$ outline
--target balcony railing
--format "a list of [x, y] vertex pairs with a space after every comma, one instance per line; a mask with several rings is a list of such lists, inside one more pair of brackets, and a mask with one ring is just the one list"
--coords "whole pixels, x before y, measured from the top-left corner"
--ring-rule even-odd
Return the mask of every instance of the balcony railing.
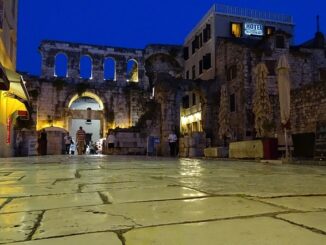
[[182, 116], [188, 116], [196, 113], [201, 111], [202, 110], [201, 105], [201, 103], [200, 102], [199, 104], [192, 106], [189, 108], [182, 108], [181, 113]]
[[220, 4], [216, 4], [215, 7], [216, 13], [226, 14], [226, 15], [242, 17], [265, 20], [269, 21], [278, 22], [289, 24], [293, 24], [293, 17], [289, 15], [282, 14], [265, 11], [262, 11], [258, 10], [239, 7], [231, 6]]

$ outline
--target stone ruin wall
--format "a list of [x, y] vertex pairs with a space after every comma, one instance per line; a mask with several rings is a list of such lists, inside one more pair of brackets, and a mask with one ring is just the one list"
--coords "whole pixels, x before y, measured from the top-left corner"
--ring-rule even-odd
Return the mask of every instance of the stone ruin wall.
[[[149, 83], [150, 79], [155, 77], [156, 74], [169, 72], [176, 77], [181, 75], [183, 70], [183, 64], [182, 47], [173, 45], [149, 45], [144, 50], [138, 49], [129, 49], [79, 44], [51, 41], [43, 41], [39, 49], [42, 56], [42, 74], [40, 78], [26, 76], [27, 84], [29, 92], [34, 95], [36, 91], [37, 96], [31, 96], [34, 113], [33, 117], [35, 121], [42, 125], [48, 124], [49, 118], [53, 120], [53, 124], [67, 129], [70, 115], [68, 104], [73, 96], [77, 95], [79, 84], [87, 84], [86, 91], [96, 95], [101, 99], [104, 105], [103, 121], [105, 128], [109, 127], [109, 112], [113, 112], [114, 116], [114, 127], [127, 128], [136, 125], [139, 118], [143, 115], [146, 110], [145, 105], [151, 94]], [[87, 80], [80, 78], [80, 70], [79, 65], [80, 59], [83, 55], [87, 55], [91, 57], [92, 61], [92, 79]], [[67, 67], [67, 77], [61, 78], [55, 77], [55, 57], [59, 54], [66, 54], [68, 62]], [[103, 63], [106, 57], [114, 58], [116, 65], [115, 69], [116, 75], [116, 81], [104, 80], [104, 68]], [[128, 83], [127, 79], [127, 62], [131, 59], [136, 60], [138, 64], [139, 82]], [[158, 129], [157, 125], [150, 125], [157, 135]], [[64, 81], [64, 86], [58, 86], [57, 81]], [[148, 68], [145, 74], [145, 64]], [[148, 130], [150, 134], [152, 130]]]
[[[277, 67], [277, 61], [282, 54], [286, 54], [289, 58], [291, 86], [292, 91], [291, 94], [292, 99], [291, 104], [291, 121], [293, 133], [310, 132], [315, 132], [316, 123], [321, 114], [326, 114], [326, 109], [324, 105], [326, 91], [323, 82], [319, 82], [319, 68], [326, 68], [326, 62], [324, 50], [312, 49], [305, 49], [289, 48], [289, 43], [286, 44], [287, 49], [275, 49], [273, 45], [275, 41], [272, 37], [268, 42], [272, 52], [266, 53], [257, 53], [257, 49], [240, 44], [236, 44], [226, 41], [217, 43], [216, 59], [217, 67], [217, 81], [221, 84], [228, 84], [229, 94], [233, 93], [237, 96], [236, 104], [237, 110], [233, 113], [229, 113], [232, 128], [238, 133], [243, 134], [236, 140], [248, 139], [254, 136], [245, 137], [246, 131], [254, 132], [252, 125], [254, 125], [254, 118], [252, 112], [252, 101], [254, 92], [255, 84], [253, 69], [260, 61], [274, 61]], [[282, 134], [282, 129], [280, 123], [279, 101], [276, 75], [270, 75], [268, 78], [268, 86], [273, 113], [272, 117], [276, 124], [275, 134]], [[234, 80], [226, 81], [226, 68], [235, 64], [237, 67], [237, 76]], [[215, 135], [217, 135], [218, 127], [216, 127]], [[219, 105], [219, 97], [217, 102]], [[217, 120], [216, 125], [219, 125]]]
[[322, 81], [314, 84], [307, 85], [299, 89], [293, 90], [291, 94], [291, 130], [292, 134], [307, 133], [316, 133], [316, 126], [317, 122], [321, 121], [326, 122], [326, 81]]

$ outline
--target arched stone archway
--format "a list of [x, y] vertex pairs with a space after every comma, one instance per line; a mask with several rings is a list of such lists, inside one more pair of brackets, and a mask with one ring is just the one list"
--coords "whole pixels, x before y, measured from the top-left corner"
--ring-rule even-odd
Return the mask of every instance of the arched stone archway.
[[[107, 123], [105, 117], [105, 104], [101, 98], [101, 97], [94, 93], [86, 90], [83, 94], [75, 94], [68, 97], [65, 104], [65, 108], [66, 114], [65, 119], [67, 127], [67, 130], [72, 136], [74, 138], [76, 132], [81, 125], [90, 136], [92, 141], [94, 142], [104, 137], [106, 132], [106, 125]], [[86, 121], [89, 119], [90, 121]]]

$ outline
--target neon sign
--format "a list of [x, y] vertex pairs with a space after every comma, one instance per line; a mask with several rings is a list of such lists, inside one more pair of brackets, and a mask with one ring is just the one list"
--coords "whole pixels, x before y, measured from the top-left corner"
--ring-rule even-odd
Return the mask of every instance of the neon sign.
[[262, 24], [250, 23], [244, 23], [244, 31], [246, 35], [263, 36], [264, 34], [264, 28]]

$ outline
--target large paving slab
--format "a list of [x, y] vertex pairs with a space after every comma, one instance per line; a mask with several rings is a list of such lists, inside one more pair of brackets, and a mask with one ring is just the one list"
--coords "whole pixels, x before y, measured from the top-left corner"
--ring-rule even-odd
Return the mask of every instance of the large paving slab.
[[0, 198], [0, 207], [8, 200], [4, 198]]
[[160, 187], [147, 187], [139, 188], [117, 189], [113, 189], [107, 192], [102, 192], [108, 199], [112, 203], [125, 203], [129, 202], [150, 201], [160, 200], [179, 199], [183, 199], [208, 196], [206, 194], [187, 188], [181, 187], [168, 186], [164, 188]]
[[122, 242], [120, 241], [115, 233], [107, 232], [103, 233], [97, 233], [81, 235], [72, 236], [59, 238], [55, 238], [42, 240], [34, 240], [26, 242], [12, 243], [9, 245], [88, 245], [92, 244], [99, 245], [122, 245]]
[[78, 234], [86, 231], [91, 232], [122, 229], [126, 228], [135, 227], [159, 225], [211, 220], [217, 219], [273, 213], [278, 213], [284, 211], [284, 209], [237, 197], [214, 197], [210, 198], [204, 198], [184, 200], [162, 201], [153, 202], [131, 203], [104, 205], [91, 207], [73, 208], [46, 211], [39, 227], [33, 238], [42, 238], [66, 235]]
[[[326, 178], [321, 176], [316, 177], [306, 176], [302, 176], [295, 178], [287, 176], [267, 176], [264, 178], [261, 176], [249, 176], [243, 176], [239, 178], [226, 178], [223, 176], [220, 178], [210, 178], [206, 179], [196, 178], [183, 178], [179, 180], [179, 184], [200, 190], [208, 193], [222, 195], [220, 194], [229, 195], [244, 195], [260, 197], [276, 197], [294, 195], [326, 195]], [[319, 181], [321, 185], [316, 185]]]
[[167, 188], [170, 183], [163, 181], [129, 181], [127, 182], [115, 182], [111, 183], [93, 184], [86, 184], [82, 186], [81, 191], [84, 192], [103, 191], [107, 190], [122, 189], [126, 189], [144, 187], [161, 187], [161, 189], [166, 188]]
[[302, 197], [289, 197], [275, 198], [271, 198], [261, 199], [262, 201], [273, 204], [285, 207], [290, 209], [294, 209], [304, 211], [311, 211], [326, 210], [326, 196], [306, 196]]
[[98, 193], [77, 193], [75, 194], [69, 194], [57, 195], [43, 196], [29, 197], [13, 199], [10, 203], [1, 209], [0, 208], [0, 213], [7, 213], [27, 211], [44, 210], [55, 209], [67, 207], [74, 207], [94, 205], [98, 205], [103, 204], [103, 202]]
[[0, 189], [0, 197], [21, 197], [32, 196], [51, 195], [58, 194], [73, 193], [77, 192], [78, 188], [78, 186], [69, 186], [57, 187], [53, 185], [47, 184], [41, 184], [37, 185], [2, 185]]
[[292, 244], [299, 245], [308, 245], [306, 244], [322, 245], [326, 244], [326, 236], [316, 233], [310, 231], [300, 227], [282, 221], [267, 217], [259, 217], [261, 218], [239, 219], [190, 224], [166, 226], [162, 227], [154, 227], [142, 229], [136, 229], [125, 234], [126, 245], [199, 245], [197, 244], [214, 245], [220, 244], [227, 245], [234, 245], [238, 244], [245, 245], [288, 245]]
[[91, 207], [77, 208], [72, 208], [57, 210], [52, 210], [46, 211], [41, 222], [40, 226], [37, 230], [32, 239], [46, 238], [51, 237], [71, 235], [76, 234], [81, 234], [89, 232], [110, 231], [117, 230], [128, 229], [132, 228], [136, 226], [135, 222], [129, 218], [106, 209], [102, 206], [95, 206]]
[[289, 221], [290, 221], [294, 223], [308, 227], [317, 229], [326, 233], [326, 212], [309, 212], [307, 213], [293, 213], [281, 215], [276, 216]]
[[[320, 244], [319, 236], [325, 236], [323, 212], [325, 212], [326, 182], [326, 168], [318, 166], [278, 165], [265, 164], [246, 161], [222, 161], [195, 159], [154, 158], [138, 156], [44, 156], [40, 157], [0, 159], [0, 206], [6, 199], [11, 201], [2, 206], [2, 212], [20, 212], [0, 214], [7, 222], [6, 234], [0, 233], [0, 239], [11, 237], [10, 242], [32, 239], [29, 243], [44, 244], [80, 243], [79, 236], [90, 244], [102, 241], [96, 238], [92, 239], [91, 233], [115, 232], [123, 242], [120, 234], [131, 234], [142, 230], [146, 231], [157, 230], [159, 235], [155, 242], [159, 242], [163, 239], [162, 243], [141, 242], [137, 245], [158, 244], [174, 244], [165, 242], [170, 234], [173, 239], [173, 234], [164, 229], [168, 227], [179, 227], [189, 223], [189, 237], [196, 237], [197, 231], [202, 239], [196, 244], [210, 244], [211, 239], [215, 244], [227, 244], [228, 238], [235, 244], [255, 244], [247, 234], [255, 232], [265, 234], [271, 244]], [[217, 238], [214, 233], [230, 221], [232, 225], [225, 225], [230, 228]], [[184, 197], [181, 190], [190, 190], [196, 194], [192, 197]], [[291, 241], [283, 237], [283, 232], [290, 232]], [[30, 214], [41, 212], [28, 210], [45, 210], [43, 216]], [[30, 220], [30, 226], [23, 225], [22, 219]], [[206, 224], [223, 224], [211, 229]], [[20, 215], [20, 220], [5, 215]], [[175, 229], [176, 233], [184, 234], [182, 230]], [[200, 197], [197, 193], [204, 193], [208, 196]], [[29, 226], [38, 227], [35, 232]], [[195, 244], [192, 238], [187, 244]], [[267, 244], [261, 241], [258, 233], [260, 244]], [[27, 229], [20, 229], [20, 224]], [[238, 234], [237, 229], [244, 232]], [[133, 242], [130, 238], [126, 242]], [[106, 202], [111, 200], [112, 204]]]
[[4, 243], [22, 241], [26, 240], [32, 231], [37, 220], [40, 213], [42, 212], [31, 212], [27, 213], [23, 213], [5, 214], [0, 214], [0, 243]]

